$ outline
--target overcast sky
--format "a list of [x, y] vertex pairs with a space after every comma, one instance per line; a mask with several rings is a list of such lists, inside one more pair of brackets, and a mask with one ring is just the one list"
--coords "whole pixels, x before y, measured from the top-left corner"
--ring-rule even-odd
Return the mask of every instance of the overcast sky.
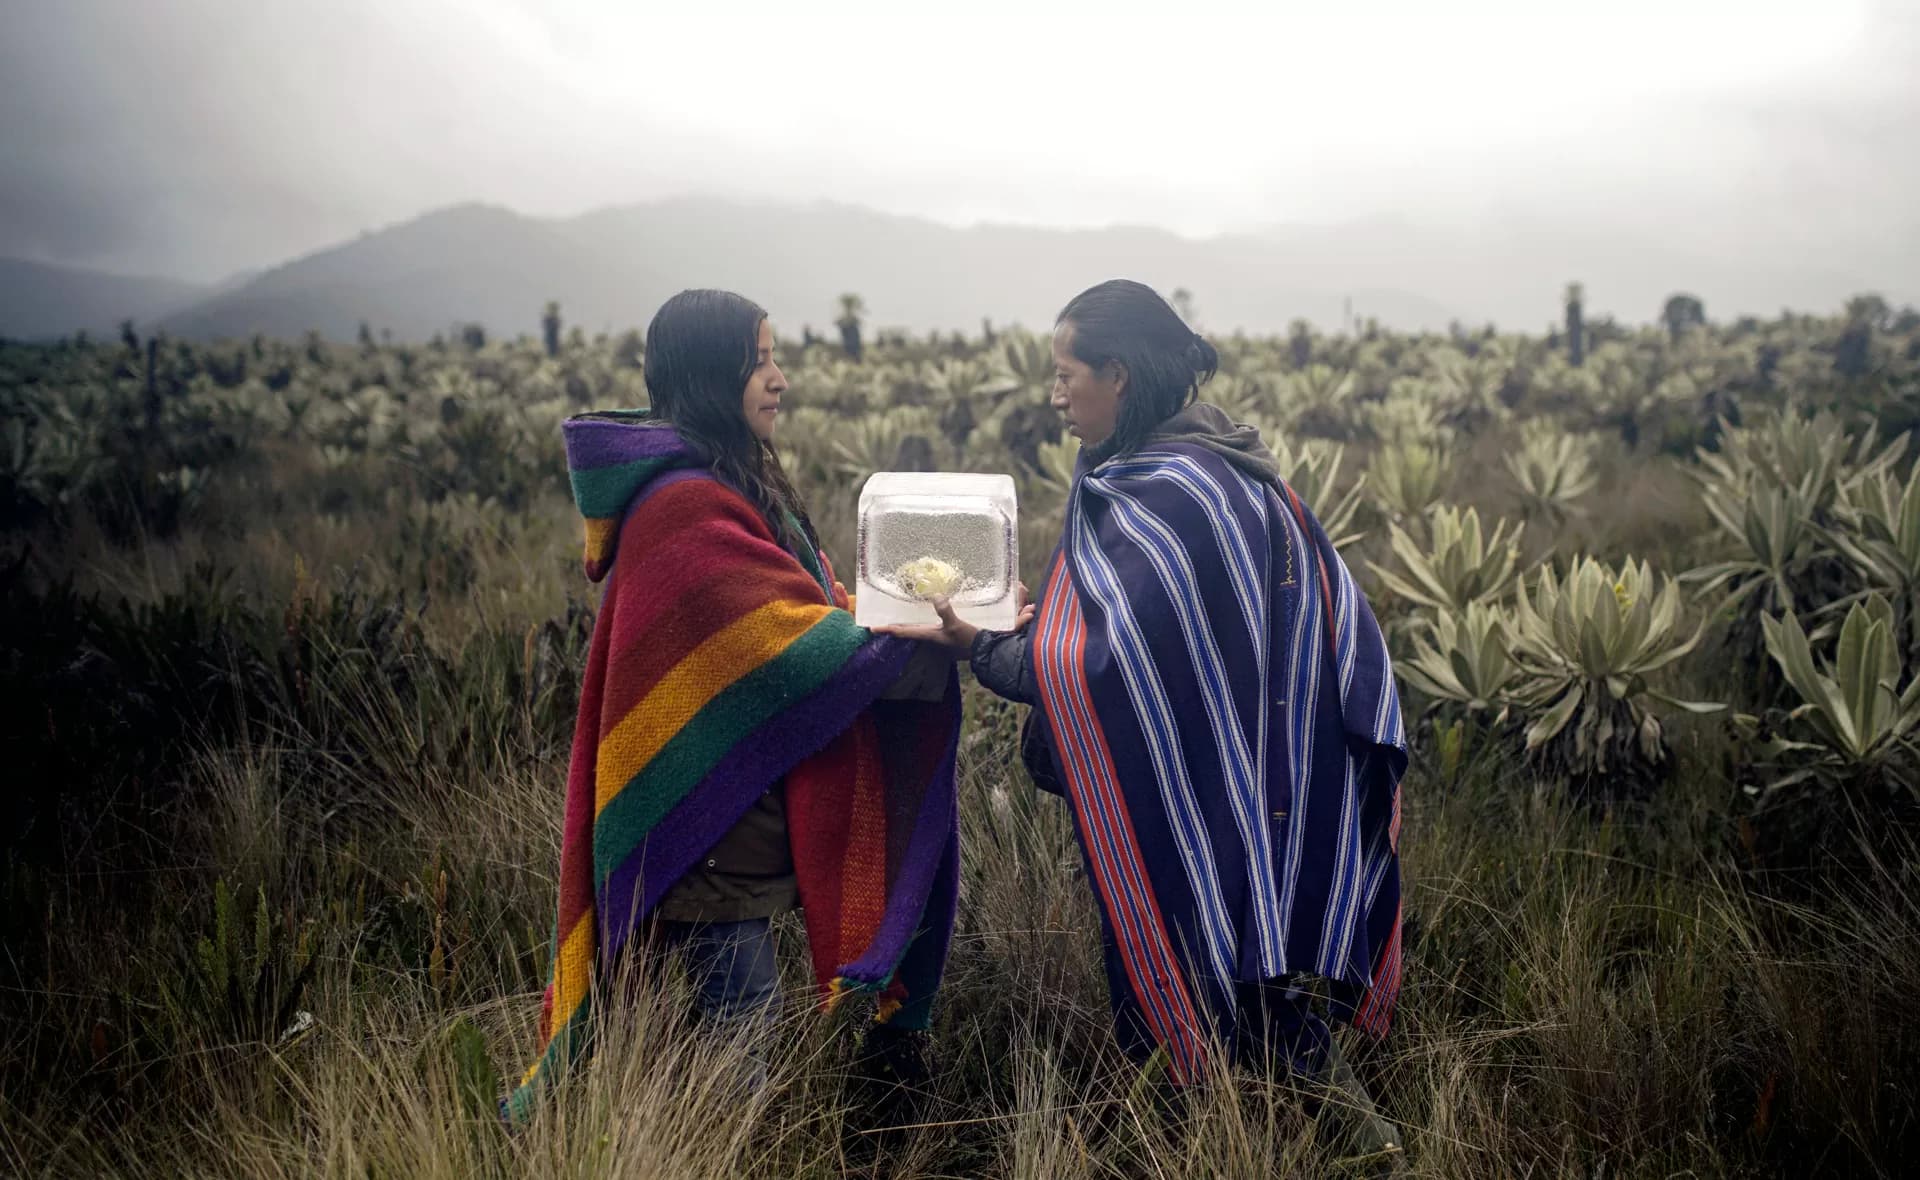
[[1077, 226], [1146, 222], [1194, 234], [1388, 216], [1460, 229], [1517, 221], [1657, 237], [1698, 250], [1832, 264], [1896, 291], [1914, 289], [1920, 236], [1920, 0], [1451, 0], [1251, 0], [924, 3], [581, 0], [0, 0], [0, 254], [205, 280], [278, 261], [451, 202], [479, 199], [549, 216], [688, 192], [801, 202], [827, 198], [962, 224], [983, 220]]

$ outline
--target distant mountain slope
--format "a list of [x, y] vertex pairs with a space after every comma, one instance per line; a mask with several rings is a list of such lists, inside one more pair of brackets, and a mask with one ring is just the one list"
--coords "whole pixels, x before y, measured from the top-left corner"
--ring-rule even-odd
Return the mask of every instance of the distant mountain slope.
[[[976, 328], [983, 314], [1036, 326], [1049, 324], [1065, 300], [1092, 283], [1116, 276], [1135, 277], [1167, 292], [1183, 286], [1194, 293], [1201, 320], [1211, 327], [1281, 329], [1295, 317], [1335, 324], [1347, 292], [1337, 285], [1303, 282], [1290, 272], [1285, 250], [1257, 239], [1190, 240], [1155, 228], [1118, 228], [1079, 231], [992, 226], [959, 229], [837, 205], [761, 209], [702, 200], [603, 211], [567, 222], [564, 229], [653, 281], [640, 316], [671, 291], [700, 281], [733, 286], [763, 301], [786, 326], [797, 320], [825, 327], [841, 291], [862, 294], [876, 323], [921, 328]], [[1371, 314], [1407, 326], [1442, 326], [1453, 314], [1445, 306], [1413, 294], [1382, 290], [1373, 295]]]
[[[1825, 259], [1786, 261], [1778, 250], [1763, 249], [1733, 255], [1691, 241], [1678, 229], [1652, 236], [1601, 227], [1510, 219], [1474, 232], [1446, 232], [1388, 217], [1332, 226], [1280, 226], [1259, 235], [1284, 251], [1299, 282], [1359, 291], [1374, 285], [1443, 294], [1469, 324], [1491, 321], [1506, 329], [1537, 331], [1560, 318], [1560, 299], [1568, 281], [1579, 280], [1586, 289], [1589, 315], [1611, 315], [1628, 322], [1653, 322], [1669, 296], [1682, 291], [1704, 298], [1710, 316], [1728, 320], [1743, 314], [1770, 316], [1785, 308], [1816, 312], [1838, 311], [1848, 297], [1874, 288], [1870, 282]], [[1369, 297], [1355, 293], [1355, 309], [1393, 324], [1391, 316], [1372, 310]], [[1897, 302], [1914, 292], [1882, 291]]]
[[241, 336], [257, 332], [285, 337], [315, 330], [340, 340], [353, 336], [362, 322], [402, 338], [422, 339], [457, 322], [478, 321], [497, 331], [533, 330], [545, 299], [577, 291], [584, 297], [602, 268], [591, 253], [548, 224], [490, 206], [468, 205], [445, 209], [269, 269], [246, 282], [168, 318], [166, 330], [197, 337]]
[[15, 259], [0, 259], [0, 336], [21, 339], [55, 337], [83, 329], [99, 336], [116, 330], [121, 322], [130, 318], [142, 324], [188, 306], [209, 293], [205, 286], [161, 278], [127, 276]]
[[[1044, 326], [1071, 294], [1104, 278], [1127, 274], [1167, 290], [1190, 288], [1207, 326], [1277, 328], [1301, 316], [1330, 324], [1341, 314], [1342, 291], [1310, 288], [1288, 278], [1283, 250], [1253, 239], [1197, 242], [1151, 228], [1072, 231], [995, 227], [960, 229], [843, 206], [763, 207], [693, 199], [599, 211], [566, 220], [540, 220], [482, 204], [448, 208], [280, 266], [167, 319], [166, 330], [197, 337], [300, 333], [313, 328], [335, 338], [350, 337], [361, 322], [414, 340], [469, 320], [508, 334], [535, 331], [543, 303], [558, 298], [566, 321], [594, 330], [642, 327], [663, 299], [686, 286], [720, 286], [738, 290], [766, 304], [785, 333], [809, 324], [827, 333], [842, 292], [860, 293], [876, 326], [976, 330], [982, 317]], [[1433, 327], [1451, 318], [1447, 308], [1411, 294], [1383, 293], [1370, 297], [1365, 310], [1389, 323]]]
[[192, 337], [322, 334], [349, 339], [362, 324], [417, 340], [474, 320], [496, 334], [534, 333], [545, 301], [558, 299], [567, 324], [614, 331], [643, 326], [663, 299], [686, 286], [722, 286], [766, 304], [782, 332], [830, 331], [841, 293], [861, 294], [873, 326], [977, 330], [982, 317], [1044, 327], [1067, 299], [1091, 283], [1121, 275], [1192, 293], [1200, 324], [1213, 331], [1281, 332], [1296, 318], [1335, 328], [1348, 311], [1402, 329], [1439, 329], [1453, 320], [1535, 331], [1558, 319], [1560, 292], [1572, 278], [1586, 283], [1589, 314], [1650, 322], [1668, 293], [1685, 290], [1704, 298], [1710, 315], [1771, 314], [1783, 306], [1830, 311], [1862, 287], [1847, 275], [1755, 257], [1733, 260], [1582, 230], [1510, 223], [1478, 233], [1446, 232], [1396, 221], [1277, 227], [1253, 234], [1197, 240], [1150, 228], [1067, 230], [987, 225], [963, 229], [841, 205], [755, 205], [691, 197], [546, 220], [479, 203], [445, 208], [211, 289], [0, 262], [0, 333], [21, 336], [110, 327], [128, 316]]

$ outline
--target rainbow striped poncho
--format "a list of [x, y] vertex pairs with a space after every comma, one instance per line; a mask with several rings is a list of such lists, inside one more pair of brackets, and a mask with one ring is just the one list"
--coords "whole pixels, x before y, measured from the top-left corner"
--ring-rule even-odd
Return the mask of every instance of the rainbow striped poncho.
[[573, 489], [586, 526], [586, 574], [607, 583], [589, 651], [567, 786], [553, 967], [541, 1018], [542, 1051], [503, 1110], [516, 1123], [529, 1115], [541, 1084], [576, 1058], [587, 1045], [595, 973], [613, 961], [662, 896], [766, 790], [782, 780], [796, 875], [814, 967], [825, 1001], [854, 990], [878, 993], [880, 1018], [937, 989], [954, 922], [958, 862], [954, 756], [960, 716], [957, 677], [940, 703], [877, 700], [902, 671], [915, 645], [855, 626], [846, 595], [821, 553], [786, 550], [748, 499], [714, 477], [673, 429], [637, 411], [572, 418], [564, 428]]

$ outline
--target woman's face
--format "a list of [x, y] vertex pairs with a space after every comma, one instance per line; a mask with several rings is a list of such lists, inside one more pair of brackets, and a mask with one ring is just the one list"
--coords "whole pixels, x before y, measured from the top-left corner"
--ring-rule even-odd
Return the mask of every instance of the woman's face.
[[770, 442], [774, 435], [781, 397], [788, 388], [788, 382], [773, 359], [773, 334], [769, 323], [763, 320], [759, 326], [756, 364], [747, 382], [742, 399], [742, 411], [751, 433], [761, 442]]
[[1117, 427], [1120, 405], [1126, 394], [1127, 377], [1124, 369], [1111, 363], [1098, 371], [1078, 359], [1072, 349], [1074, 326], [1069, 322], [1060, 324], [1053, 336], [1052, 349], [1056, 372], [1049, 403], [1064, 417], [1069, 433], [1086, 445], [1096, 445], [1107, 440]]

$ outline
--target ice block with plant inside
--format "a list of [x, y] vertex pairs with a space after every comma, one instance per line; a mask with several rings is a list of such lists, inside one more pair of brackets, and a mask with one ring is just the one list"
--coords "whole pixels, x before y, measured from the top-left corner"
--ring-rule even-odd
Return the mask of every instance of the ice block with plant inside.
[[961, 618], [985, 629], [1010, 629], [1015, 617], [1018, 556], [1016, 494], [1012, 477], [1005, 474], [884, 472], [871, 475], [861, 491], [858, 507], [856, 619], [862, 626], [939, 623], [930, 598], [945, 594]]

